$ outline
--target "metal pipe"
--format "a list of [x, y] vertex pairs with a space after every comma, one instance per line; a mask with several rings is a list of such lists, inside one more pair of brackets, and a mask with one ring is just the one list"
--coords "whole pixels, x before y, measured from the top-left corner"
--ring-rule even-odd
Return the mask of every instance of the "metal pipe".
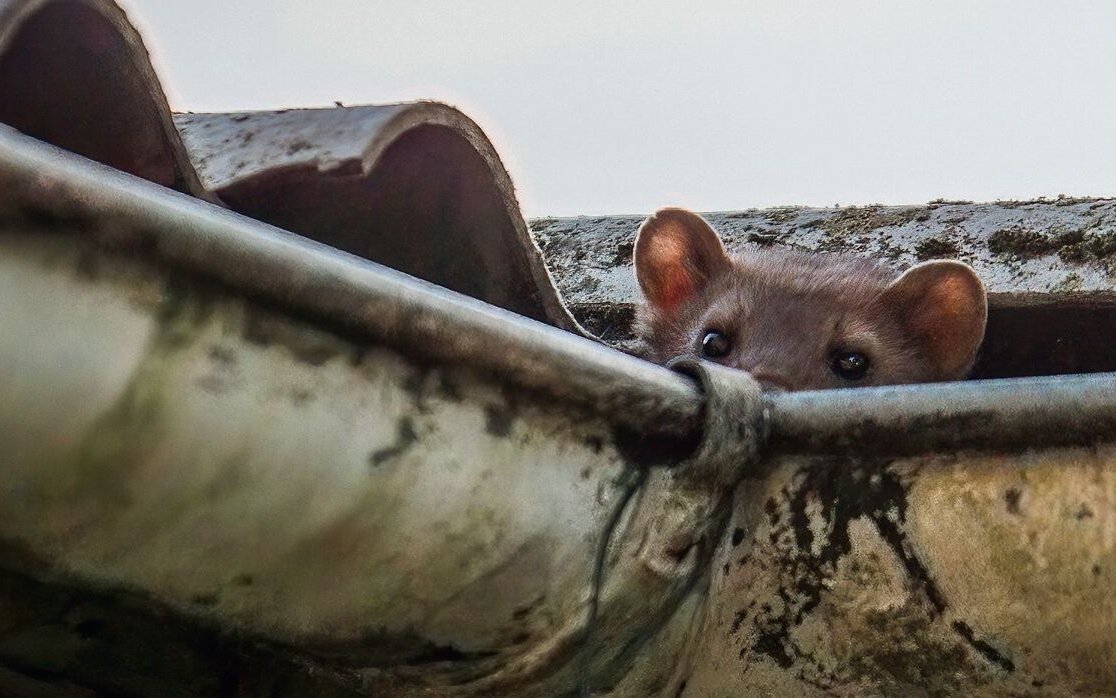
[[768, 398], [769, 452], [811, 454], [895, 455], [959, 449], [1021, 450], [1032, 447], [1081, 445], [1116, 439], [1116, 373], [990, 380], [930, 385], [887, 386], [854, 390], [787, 393]]

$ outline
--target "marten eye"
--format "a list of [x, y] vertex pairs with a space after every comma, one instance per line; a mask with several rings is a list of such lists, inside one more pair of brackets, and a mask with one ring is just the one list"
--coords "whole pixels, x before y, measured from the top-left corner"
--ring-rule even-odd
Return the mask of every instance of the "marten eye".
[[870, 359], [862, 352], [839, 350], [832, 355], [831, 368], [834, 374], [846, 380], [856, 381], [864, 378], [870, 366]]
[[701, 343], [701, 350], [703, 355], [710, 358], [721, 358], [728, 354], [731, 348], [731, 342], [727, 336], [720, 332], [714, 330], [710, 330], [705, 333]]

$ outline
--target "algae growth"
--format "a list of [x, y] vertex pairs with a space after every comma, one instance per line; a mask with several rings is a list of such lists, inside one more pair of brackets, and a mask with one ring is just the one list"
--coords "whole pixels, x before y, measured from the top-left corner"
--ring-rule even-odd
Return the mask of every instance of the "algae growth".
[[1066, 231], [1055, 231], [1043, 232], [1019, 226], [997, 230], [989, 237], [988, 247], [991, 252], [1002, 255], [1010, 255], [1022, 258], [1032, 258], [1056, 253], [1063, 262], [1079, 264], [1094, 261], [1106, 260], [1116, 254], [1116, 230], [1100, 230], [1093, 224], [1082, 228]]

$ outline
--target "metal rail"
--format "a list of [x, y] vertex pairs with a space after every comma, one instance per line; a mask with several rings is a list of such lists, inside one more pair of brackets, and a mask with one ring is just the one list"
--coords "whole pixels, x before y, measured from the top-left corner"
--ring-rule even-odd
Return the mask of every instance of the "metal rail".
[[791, 393], [770, 397], [768, 405], [769, 447], [772, 451], [811, 454], [895, 455], [969, 448], [1017, 451], [1029, 448], [1080, 445], [1116, 439], [1116, 373], [973, 381], [940, 385], [890, 386], [853, 390]]

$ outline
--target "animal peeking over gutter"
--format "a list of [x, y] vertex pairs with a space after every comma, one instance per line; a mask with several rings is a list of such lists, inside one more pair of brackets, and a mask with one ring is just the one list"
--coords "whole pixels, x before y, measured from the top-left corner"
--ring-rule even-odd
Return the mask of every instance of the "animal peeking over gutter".
[[636, 315], [643, 357], [662, 364], [678, 356], [698, 357], [750, 372], [768, 390], [808, 390], [958, 380], [968, 376], [984, 337], [987, 315], [987, 294], [983, 283], [970, 266], [957, 261], [937, 260], [920, 263], [900, 274], [872, 260], [859, 257], [767, 248], [730, 255], [716, 232], [701, 216], [684, 209], [664, 208], [642, 223], [633, 249], [636, 275], [645, 300]]

